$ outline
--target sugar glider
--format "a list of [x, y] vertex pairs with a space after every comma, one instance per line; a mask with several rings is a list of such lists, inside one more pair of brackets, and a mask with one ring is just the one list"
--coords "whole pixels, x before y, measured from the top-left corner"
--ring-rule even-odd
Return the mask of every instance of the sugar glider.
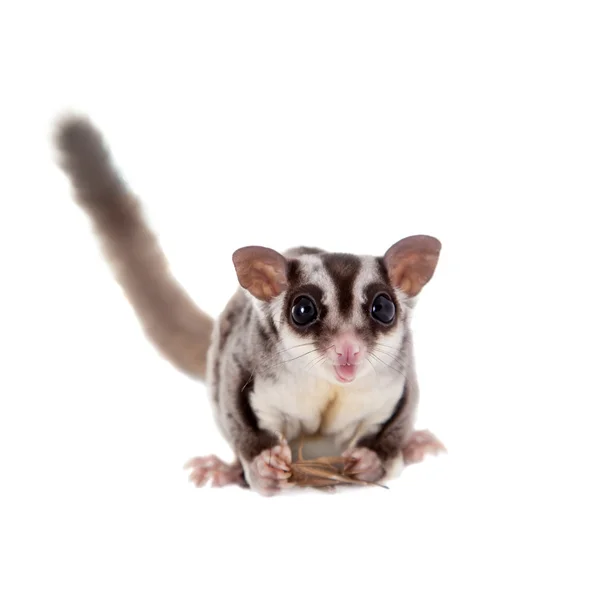
[[115, 276], [135, 311], [146, 335], [166, 358], [182, 371], [206, 383], [217, 426], [237, 457], [230, 465], [213, 456], [190, 460], [191, 477], [199, 486], [211, 480], [213, 485], [240, 484], [267, 496], [289, 487], [290, 466], [302, 438], [305, 456], [343, 454], [360, 480], [380, 483], [398, 474], [404, 465], [420, 461], [427, 454], [445, 450], [433, 433], [414, 430], [418, 396], [410, 323], [417, 298], [436, 270], [442, 244], [432, 236], [416, 235], [397, 241], [382, 256], [364, 256], [300, 246], [281, 253], [263, 246], [242, 247], [233, 253], [233, 263], [240, 286], [216, 321], [199, 309], [172, 275], [156, 237], [147, 224], [139, 202], [117, 170], [103, 136], [86, 116], [71, 115], [58, 122], [55, 139], [61, 168], [71, 182], [74, 198], [91, 220]]

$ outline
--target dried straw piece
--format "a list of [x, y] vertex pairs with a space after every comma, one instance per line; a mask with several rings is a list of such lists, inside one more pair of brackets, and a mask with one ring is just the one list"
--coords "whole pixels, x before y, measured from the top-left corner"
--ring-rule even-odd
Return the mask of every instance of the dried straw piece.
[[304, 459], [302, 452], [303, 442], [301, 439], [298, 450], [298, 457], [297, 461], [291, 463], [291, 476], [287, 481], [301, 487], [330, 488], [333, 486], [342, 484], [359, 485], [374, 485], [388, 489], [383, 484], [362, 481], [354, 478], [351, 472], [346, 469], [346, 461], [342, 456], [322, 457], [315, 459]]

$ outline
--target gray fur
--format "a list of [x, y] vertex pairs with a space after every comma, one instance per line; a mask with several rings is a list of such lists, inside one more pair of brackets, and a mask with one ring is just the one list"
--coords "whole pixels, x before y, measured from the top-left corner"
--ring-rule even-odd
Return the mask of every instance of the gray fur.
[[[62, 167], [72, 183], [76, 200], [92, 219], [109, 260], [148, 337], [171, 362], [187, 373], [206, 380], [217, 426], [234, 451], [248, 483], [255, 488], [255, 459], [285, 441], [295, 450], [301, 437], [309, 436], [313, 445], [307, 453], [341, 452], [349, 448], [368, 448], [377, 455], [387, 476], [400, 464], [412, 434], [418, 402], [418, 384], [414, 365], [410, 319], [416, 300], [415, 291], [433, 274], [439, 243], [433, 238], [415, 236], [397, 244], [383, 258], [329, 253], [318, 248], [295, 247], [278, 257], [274, 264], [287, 266], [287, 287], [256, 287], [257, 291], [275, 289], [278, 295], [267, 300], [259, 293], [256, 298], [240, 287], [215, 323], [195, 306], [171, 273], [153, 232], [147, 227], [139, 204], [117, 172], [101, 136], [87, 119], [76, 117], [65, 120], [58, 129], [57, 144], [62, 154]], [[308, 328], [295, 327], [290, 321], [290, 305], [299, 293], [314, 297], [320, 317]], [[369, 310], [376, 290], [383, 290], [397, 307], [396, 319], [388, 324], [376, 323]], [[359, 341], [366, 357], [355, 363], [339, 363], [336, 341], [346, 336]], [[352, 379], [339, 379], [339, 366], [353, 369]], [[243, 272], [252, 279], [254, 262]], [[356, 357], [353, 340], [347, 346]], [[419, 257], [420, 247], [428, 252]]]
[[[256, 400], [255, 389], [264, 380], [273, 381], [275, 386], [285, 372], [301, 371], [306, 365], [292, 359], [282, 365], [282, 357], [289, 357], [280, 336], [285, 326], [282, 314], [271, 305], [260, 303], [240, 289], [234, 296], [217, 321], [208, 358], [209, 383], [211, 399], [220, 430], [243, 463], [250, 461], [260, 453], [276, 444], [278, 431], [257, 427], [255, 422], [249, 422], [244, 412], [248, 409], [255, 413]], [[379, 421], [375, 429], [354, 442], [374, 450], [387, 466], [401, 458], [402, 448], [413, 431], [419, 396], [413, 358], [412, 339], [409, 327], [409, 319], [413, 303], [398, 294], [397, 301], [404, 308], [399, 324], [404, 330], [400, 346], [395, 350], [388, 349], [379, 357], [399, 370], [386, 369], [381, 362], [374, 362], [375, 368], [386, 370], [385, 376], [397, 382], [404, 382], [396, 401]], [[313, 251], [303, 255], [302, 249], [294, 249], [284, 253], [287, 257], [299, 260], [302, 276], [307, 282], [322, 275], [317, 266], [325, 253], [321, 251], [318, 255]], [[291, 393], [282, 382], [281, 396]], [[269, 330], [269, 322], [276, 325], [277, 334]], [[361, 265], [367, 263], [371, 257], [360, 257]], [[299, 440], [295, 439], [286, 440], [292, 445]], [[366, 393], [365, 402], [372, 401]], [[315, 431], [302, 431], [310, 435]], [[338, 300], [332, 295], [334, 304]]]

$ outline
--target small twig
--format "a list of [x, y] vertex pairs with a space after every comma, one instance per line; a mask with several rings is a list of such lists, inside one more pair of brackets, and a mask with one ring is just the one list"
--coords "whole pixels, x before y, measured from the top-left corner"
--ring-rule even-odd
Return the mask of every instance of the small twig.
[[340, 456], [331, 456], [321, 457], [314, 459], [304, 459], [303, 452], [304, 440], [302, 436], [298, 448], [298, 457], [297, 461], [291, 463], [291, 476], [288, 481], [292, 482], [301, 487], [313, 487], [317, 488], [334, 486], [340, 484], [361, 485], [365, 486], [370, 485], [387, 488], [387, 487], [381, 484], [362, 481], [352, 477], [352, 473], [346, 473], [346, 459]]

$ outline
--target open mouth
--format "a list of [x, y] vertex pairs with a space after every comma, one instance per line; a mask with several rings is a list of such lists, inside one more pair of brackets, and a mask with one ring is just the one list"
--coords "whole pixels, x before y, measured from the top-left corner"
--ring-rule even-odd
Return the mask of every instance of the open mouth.
[[337, 379], [341, 382], [347, 383], [353, 381], [355, 378], [357, 370], [357, 365], [347, 364], [342, 365], [334, 365], [334, 368]]

